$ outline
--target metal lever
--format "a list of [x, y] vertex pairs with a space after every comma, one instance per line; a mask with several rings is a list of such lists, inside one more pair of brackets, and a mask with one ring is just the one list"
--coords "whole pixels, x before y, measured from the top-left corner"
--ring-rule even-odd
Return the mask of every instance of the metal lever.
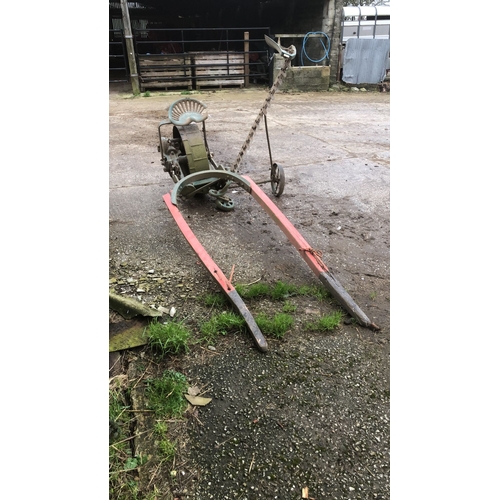
[[293, 59], [296, 55], [296, 49], [294, 45], [290, 45], [287, 49], [283, 47], [266, 35], [263, 36], [265, 36], [265, 40], [268, 45], [269, 46], [274, 49], [282, 56], [287, 59]]

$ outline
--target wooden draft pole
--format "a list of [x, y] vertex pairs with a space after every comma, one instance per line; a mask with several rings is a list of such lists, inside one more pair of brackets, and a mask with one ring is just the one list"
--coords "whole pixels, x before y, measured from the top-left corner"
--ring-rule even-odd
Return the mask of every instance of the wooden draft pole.
[[250, 74], [249, 57], [249, 32], [244, 32], [244, 60], [245, 68], [244, 87], [247, 88], [249, 87], [250, 77], [249, 72]]
[[331, 42], [329, 58], [330, 66], [330, 85], [340, 82], [341, 55], [342, 49], [342, 38], [341, 27], [343, 7], [343, 2], [339, 0], [325, 0], [323, 16], [323, 30], [330, 38]]
[[135, 55], [133, 42], [133, 38], [127, 0], [120, 0], [121, 6], [124, 29], [125, 39], [127, 51], [133, 93], [135, 95], [140, 94], [140, 88], [137, 68]]

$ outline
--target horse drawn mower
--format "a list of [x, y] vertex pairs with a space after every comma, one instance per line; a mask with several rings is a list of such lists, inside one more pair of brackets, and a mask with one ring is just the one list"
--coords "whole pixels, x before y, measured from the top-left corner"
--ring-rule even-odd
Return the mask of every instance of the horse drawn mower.
[[[268, 351], [268, 344], [250, 312], [229, 279], [224, 274], [196, 237], [179, 210], [179, 198], [189, 198], [197, 194], [208, 194], [213, 198], [218, 209], [224, 211], [234, 210], [234, 203], [227, 195], [229, 186], [235, 184], [242, 188], [252, 196], [281, 229], [320, 281], [345, 310], [361, 325], [375, 330], [379, 329], [358, 306], [328, 269], [321, 257], [321, 253], [311, 247], [281, 211], [253, 180], [248, 176], [238, 174], [239, 165], [257, 129], [262, 118], [264, 118], [270, 161], [270, 181], [272, 194], [277, 197], [283, 194], [285, 183], [285, 175], [283, 167], [272, 159], [266, 116], [269, 105], [287, 70], [297, 51], [293, 45], [287, 48], [282, 47], [273, 40], [266, 36], [266, 42], [283, 57], [284, 63], [269, 92], [254, 122], [234, 164], [230, 167], [224, 166], [216, 162], [209, 148], [205, 122], [208, 117], [207, 107], [200, 101], [189, 97], [179, 99], [168, 107], [168, 118], [160, 122], [158, 127], [159, 143], [158, 147], [164, 171], [168, 172], [175, 184], [171, 192], [164, 195], [163, 199], [182, 233], [205, 267], [228, 297], [230, 301], [243, 317], [258, 349], [263, 352]], [[162, 134], [166, 125], [173, 126], [170, 138]]]

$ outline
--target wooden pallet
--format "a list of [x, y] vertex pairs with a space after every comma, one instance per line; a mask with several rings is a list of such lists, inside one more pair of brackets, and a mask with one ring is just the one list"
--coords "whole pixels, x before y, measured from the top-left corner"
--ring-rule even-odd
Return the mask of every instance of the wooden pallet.
[[191, 57], [184, 54], [174, 54], [170, 55], [143, 55], [138, 57], [139, 61], [139, 66], [141, 89], [152, 88], [186, 88], [191, 90], [193, 86], [192, 82], [191, 67]]
[[195, 81], [196, 88], [207, 87], [244, 86], [244, 53], [226, 52], [221, 53], [201, 52], [191, 52], [193, 68], [193, 77]]

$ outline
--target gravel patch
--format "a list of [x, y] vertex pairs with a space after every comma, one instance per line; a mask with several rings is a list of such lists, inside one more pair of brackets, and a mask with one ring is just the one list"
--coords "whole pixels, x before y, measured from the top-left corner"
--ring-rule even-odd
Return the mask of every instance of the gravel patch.
[[292, 339], [266, 355], [248, 348], [248, 343], [235, 341], [222, 353], [213, 356], [204, 365], [195, 365], [185, 370], [188, 377], [199, 386], [207, 386], [205, 395], [214, 398], [208, 406], [199, 409], [198, 420], [192, 420], [189, 427], [191, 461], [198, 466], [200, 480], [196, 493], [184, 497], [194, 499], [300, 499], [302, 488], [308, 487], [310, 498], [327, 500], [344, 499], [389, 499], [389, 378], [387, 345], [365, 341], [355, 330], [334, 335], [316, 335]]

